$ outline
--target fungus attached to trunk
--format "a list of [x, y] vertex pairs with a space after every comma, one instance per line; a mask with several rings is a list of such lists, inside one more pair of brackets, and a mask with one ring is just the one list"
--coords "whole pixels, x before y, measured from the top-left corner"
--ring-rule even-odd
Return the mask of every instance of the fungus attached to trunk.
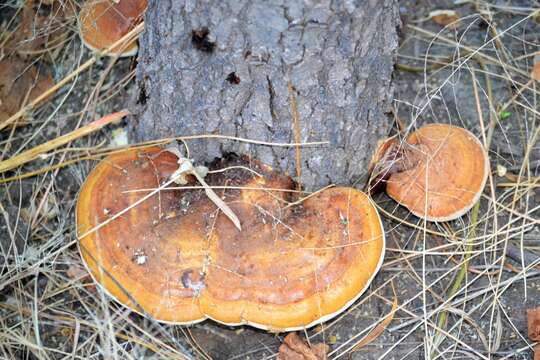
[[242, 230], [238, 230], [230, 219], [223, 215], [200, 187], [194, 178], [188, 178], [187, 188], [165, 188], [143, 201], [139, 200], [168, 180], [178, 167], [176, 155], [156, 148], [144, 150], [132, 150], [109, 156], [92, 171], [81, 190], [77, 206], [77, 227], [81, 255], [94, 279], [112, 296], [135, 311], [165, 322], [181, 324], [190, 324], [209, 318], [228, 325], [246, 324], [273, 331], [289, 331], [314, 325], [334, 317], [356, 300], [367, 287], [379, 269], [384, 255], [384, 232], [376, 209], [365, 194], [352, 188], [330, 188], [294, 205], [287, 205], [299, 199], [291, 179], [252, 159], [236, 158], [214, 164], [213, 169], [231, 168], [224, 171], [208, 173], [206, 181], [241, 220]]
[[489, 161], [488, 156], [479, 140], [470, 132], [460, 127], [444, 124], [429, 124], [412, 133], [402, 143], [395, 137], [388, 139], [381, 144], [372, 162], [372, 173], [369, 185], [371, 189], [376, 189], [383, 183], [386, 187], [386, 191], [389, 196], [407, 208], [415, 215], [430, 221], [448, 221], [458, 218], [470, 210], [480, 197], [486, 182], [489, 170]]
[[[79, 15], [79, 29], [80, 35], [85, 45], [93, 51], [100, 53], [119, 40], [141, 22], [147, 6], [147, 0], [88, 0], [83, 6]], [[108, 55], [112, 56], [116, 55], [125, 57], [136, 55], [138, 48], [137, 42], [135, 40], [128, 44], [125, 48], [111, 51]]]

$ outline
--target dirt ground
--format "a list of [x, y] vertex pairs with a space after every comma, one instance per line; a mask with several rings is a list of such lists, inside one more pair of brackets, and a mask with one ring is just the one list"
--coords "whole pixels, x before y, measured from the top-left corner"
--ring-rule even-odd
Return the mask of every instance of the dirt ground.
[[[383, 267], [366, 293], [341, 316], [303, 333], [313, 343], [324, 342], [330, 345], [329, 358], [383, 359], [531, 359], [534, 342], [527, 339], [526, 309], [540, 306], [540, 225], [540, 153], [537, 84], [529, 75], [540, 40], [540, 18], [530, 1], [401, 1], [399, 5], [403, 23], [395, 74], [395, 120], [411, 131], [425, 123], [441, 122], [464, 126], [489, 145], [492, 174], [480, 203], [476, 224], [470, 214], [450, 223], [425, 224], [382, 194], [373, 199], [381, 207], [388, 246]], [[0, 359], [113, 358], [153, 359], [170, 358], [252, 359], [275, 358], [284, 334], [272, 334], [245, 326], [234, 328], [207, 321], [191, 326], [164, 325], [125, 310], [94, 286], [83, 268], [76, 245], [74, 210], [78, 189], [96, 162], [83, 160], [24, 179], [13, 178], [38, 169], [96, 153], [118, 140], [117, 133], [126, 127], [124, 122], [73, 143], [67, 151], [58, 151], [2, 175], [0, 195]], [[72, 130], [81, 118], [83, 123], [124, 107], [131, 101], [133, 82], [124, 81], [136, 65], [133, 59], [120, 59], [106, 78], [97, 95], [80, 119], [88, 95], [108, 68], [109, 60], [104, 58], [29, 117], [31, 124], [0, 134], [3, 159]], [[72, 35], [60, 56], [51, 62], [41, 57], [43, 68], [51, 69], [56, 82], [91, 56]], [[355, 350], [355, 346], [391, 312], [394, 299], [399, 307], [383, 332], [370, 343]], [[442, 26], [428, 16], [434, 10], [454, 10], [461, 18], [456, 26]], [[16, 2], [0, 2], [0, 19], [4, 24], [16, 14]], [[359, 187], [364, 179], [351, 179]]]

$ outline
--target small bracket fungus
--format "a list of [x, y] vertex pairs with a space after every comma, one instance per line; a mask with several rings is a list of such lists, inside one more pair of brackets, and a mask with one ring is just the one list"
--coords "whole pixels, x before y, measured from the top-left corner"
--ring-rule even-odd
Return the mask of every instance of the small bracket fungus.
[[[100, 53], [119, 40], [136, 26], [141, 21], [147, 6], [147, 0], [90, 0], [85, 2], [81, 9], [79, 16], [79, 32], [84, 44], [93, 51]], [[107, 54], [113, 56], [117, 55], [123, 57], [133, 56], [137, 53], [138, 47], [137, 42], [134, 40], [121, 51], [112, 51]]]
[[299, 202], [291, 179], [252, 159], [235, 157], [215, 163], [205, 178], [207, 185], [238, 217], [242, 224], [241, 232], [209, 196], [195, 175], [185, 177], [186, 184], [179, 187], [163, 187], [179, 169], [179, 157], [173, 153], [156, 148], [141, 150], [129, 150], [109, 156], [92, 171], [81, 190], [77, 205], [77, 227], [81, 255], [93, 278], [116, 300], [137, 312], [164, 322], [180, 324], [190, 324], [209, 318], [228, 325], [247, 324], [272, 331], [289, 331], [312, 326], [336, 316], [358, 298], [371, 282], [383, 260], [385, 244], [383, 229], [375, 207], [364, 193], [352, 188], [329, 188]]
[[386, 191], [389, 196], [407, 208], [415, 215], [430, 221], [448, 221], [458, 218], [470, 210], [480, 197], [486, 182], [489, 171], [489, 161], [488, 156], [479, 140], [470, 132], [460, 127], [444, 124], [431, 124], [422, 127], [408, 136], [403, 143], [395, 137], [390, 138], [381, 143], [372, 161], [369, 185], [371, 192], [382, 184], [386, 185]]

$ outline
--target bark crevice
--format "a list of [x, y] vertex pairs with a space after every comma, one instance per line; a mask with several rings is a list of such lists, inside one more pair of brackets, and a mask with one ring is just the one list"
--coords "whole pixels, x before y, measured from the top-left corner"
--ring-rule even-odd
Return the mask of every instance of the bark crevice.
[[[387, 135], [391, 122], [388, 117], [393, 94], [391, 77], [397, 43], [398, 10], [396, 0], [348, 2], [323, 2], [239, 1], [198, 2], [169, 0], [149, 2], [146, 18], [146, 29], [141, 39], [137, 74], [139, 87], [135, 103], [137, 121], [133, 122], [132, 133], [138, 141], [173, 136], [217, 133], [270, 142], [288, 142], [294, 139], [294, 125], [287, 86], [289, 79], [295, 87], [302, 141], [330, 141], [329, 146], [302, 148], [302, 181], [309, 190], [329, 184], [351, 184], [366, 173], [367, 165], [379, 139]], [[188, 142], [193, 156], [197, 162], [209, 162], [227, 152], [249, 155], [295, 175], [295, 149], [274, 148], [229, 141], [197, 140]], [[239, 78], [239, 82], [226, 80], [232, 72]]]

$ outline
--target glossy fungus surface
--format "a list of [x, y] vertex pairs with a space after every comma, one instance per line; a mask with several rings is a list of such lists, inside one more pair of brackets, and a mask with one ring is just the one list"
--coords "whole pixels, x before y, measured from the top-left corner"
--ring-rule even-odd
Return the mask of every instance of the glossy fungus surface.
[[77, 206], [77, 226], [81, 255], [94, 279], [112, 296], [131, 309], [164, 322], [187, 324], [210, 318], [229, 325], [249, 324], [259, 328], [275, 331], [294, 330], [317, 324], [338, 314], [362, 294], [380, 267], [384, 254], [384, 234], [376, 208], [365, 194], [352, 188], [329, 188], [295, 205], [287, 206], [299, 198], [291, 179], [252, 159], [236, 157], [214, 163], [210, 170], [231, 169], [208, 174], [206, 181], [237, 215], [242, 224], [242, 232], [210, 201], [194, 178], [185, 189], [165, 188], [133, 207], [148, 191], [166, 182], [177, 168], [177, 157], [169, 152], [153, 148], [145, 150], [132, 150], [109, 156], [92, 171], [81, 190]]
[[489, 159], [480, 141], [470, 132], [460, 127], [444, 124], [431, 124], [422, 127], [407, 137], [406, 141], [400, 144], [399, 156], [396, 161], [402, 163], [388, 177], [386, 188], [388, 195], [409, 209], [413, 214], [431, 221], [446, 221], [458, 218], [467, 212], [479, 199], [486, 183], [489, 170]]

